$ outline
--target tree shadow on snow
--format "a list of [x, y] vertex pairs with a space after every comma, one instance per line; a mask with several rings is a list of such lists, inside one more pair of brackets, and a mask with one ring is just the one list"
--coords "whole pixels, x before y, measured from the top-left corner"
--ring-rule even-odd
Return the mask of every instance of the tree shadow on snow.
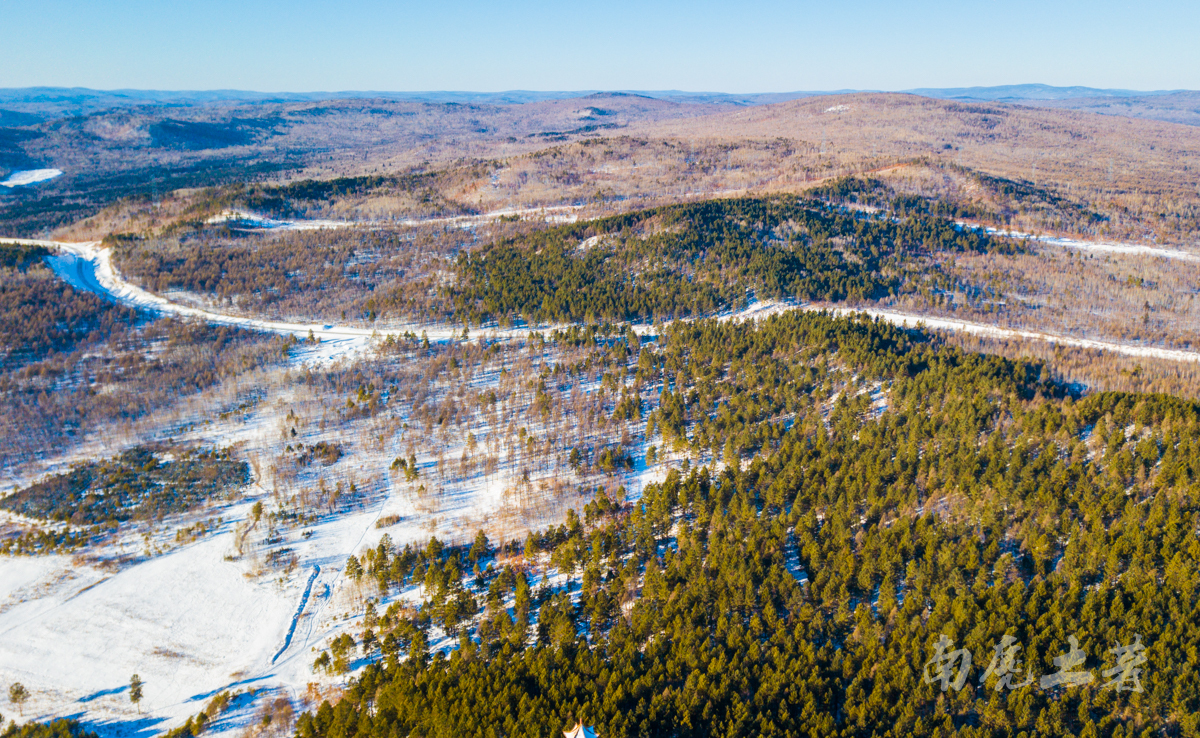
[[88, 703], [105, 696], [118, 694], [128, 690], [129, 686], [127, 685], [124, 685], [109, 689], [100, 690], [79, 699], [78, 702], [83, 703]]
[[82, 714], [79, 718], [84, 728], [95, 733], [101, 738], [151, 738], [164, 730], [160, 725], [166, 718], [146, 716], [131, 720], [87, 721]]
[[268, 679], [274, 677], [274, 674], [268, 674], [233, 682], [222, 687], [207, 692], [194, 695], [188, 698], [188, 702], [196, 702], [206, 700], [222, 692], [233, 690], [239, 687]]

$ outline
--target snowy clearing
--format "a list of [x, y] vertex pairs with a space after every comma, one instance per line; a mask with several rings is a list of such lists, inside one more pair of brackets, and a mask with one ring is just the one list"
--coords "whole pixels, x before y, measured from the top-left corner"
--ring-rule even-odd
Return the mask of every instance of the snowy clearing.
[[28, 185], [52, 179], [63, 174], [63, 171], [56, 169], [38, 169], [36, 170], [25, 170], [12, 172], [4, 181], [0, 181], [0, 186], [11, 188], [15, 187]]
[[138, 672], [147, 683], [146, 706], [154, 717], [146, 727], [156, 732], [171, 725], [156, 725], [197, 713], [208, 694], [247, 677], [256, 678], [281, 641], [296, 600], [278, 587], [245, 578], [242, 566], [222, 560], [230, 543], [224, 534], [114, 573], [64, 556], [7, 559], [0, 576], [0, 673], [7, 681], [21, 681], [32, 693], [26, 716], [63, 714], [71, 708], [88, 713], [88, 722], [102, 728], [108, 722], [135, 721], [135, 710], [124, 691], [131, 674]]

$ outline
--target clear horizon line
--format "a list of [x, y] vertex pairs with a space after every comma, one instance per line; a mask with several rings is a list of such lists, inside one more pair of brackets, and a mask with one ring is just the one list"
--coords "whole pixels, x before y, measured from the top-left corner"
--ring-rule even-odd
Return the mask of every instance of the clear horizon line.
[[366, 89], [292, 90], [263, 90], [228, 87], [181, 89], [128, 87], [101, 88], [55, 85], [33, 85], [17, 87], [0, 87], [0, 92], [15, 92], [39, 90], [94, 92], [113, 94], [127, 93], [202, 94], [236, 93], [262, 95], [336, 95], [340, 94], [419, 95], [450, 94], [473, 95], [534, 94], [553, 95], [622, 94], [668, 94], [714, 96], [756, 96], [804, 94], [809, 95], [823, 95], [861, 93], [908, 93], [920, 91], [959, 91], [1040, 88], [1052, 90], [1080, 90], [1145, 94], [1168, 94], [1197, 91], [1189, 88], [1157, 89], [1142, 90], [1129, 88], [1095, 87], [1087, 85], [1051, 85], [1043, 83], [1018, 83], [1013, 84], [953, 86], [926, 86], [895, 89], [869, 88], [808, 89], [728, 92], [711, 90], [609, 88], [547, 89], [509, 88], [496, 90], [468, 89], [412, 89], [406, 90]]

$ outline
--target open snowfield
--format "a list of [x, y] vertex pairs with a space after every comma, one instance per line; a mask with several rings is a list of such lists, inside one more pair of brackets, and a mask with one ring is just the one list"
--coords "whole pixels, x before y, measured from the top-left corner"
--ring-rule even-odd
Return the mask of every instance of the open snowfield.
[[[60, 715], [86, 711], [86, 722], [105, 724], [139, 720], [124, 691], [132, 673], [138, 673], [147, 683], [143, 720], [152, 731], [158, 722], [199, 712], [200, 702], [233, 682], [261, 679], [264, 666], [278, 647], [295, 604], [287, 591], [245, 578], [242, 566], [222, 560], [229, 542], [222, 534], [112, 574], [59, 556], [16, 560], [24, 566], [5, 566], [0, 574], [4, 611], [0, 616], [0, 671], [6, 682], [21, 681], [33, 693], [27, 712]], [[30, 567], [42, 568], [33, 577]]]
[[62, 170], [54, 169], [38, 169], [36, 170], [29, 170], [13, 171], [7, 178], [0, 182], [0, 186], [11, 188], [20, 186], [24, 186], [50, 180], [63, 174]]

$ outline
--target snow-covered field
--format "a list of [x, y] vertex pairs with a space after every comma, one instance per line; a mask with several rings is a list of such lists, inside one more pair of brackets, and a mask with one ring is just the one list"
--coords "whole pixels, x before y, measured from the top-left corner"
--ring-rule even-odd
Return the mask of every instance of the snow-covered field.
[[11, 188], [20, 186], [24, 186], [52, 179], [63, 174], [62, 170], [54, 169], [38, 169], [36, 170], [28, 170], [14, 171], [4, 180], [0, 182], [0, 186]]
[[222, 560], [230, 541], [223, 534], [114, 573], [60, 556], [8, 559], [0, 573], [0, 670], [7, 682], [21, 681], [34, 695], [25, 710], [37, 714], [70, 714], [72, 704], [93, 723], [136, 721], [135, 710], [124, 690], [134, 672], [147, 682], [144, 712], [156, 722], [198, 713], [204, 699], [233, 682], [262, 679], [265, 665], [278, 648], [295, 603], [287, 590], [245, 578], [242, 566]]

